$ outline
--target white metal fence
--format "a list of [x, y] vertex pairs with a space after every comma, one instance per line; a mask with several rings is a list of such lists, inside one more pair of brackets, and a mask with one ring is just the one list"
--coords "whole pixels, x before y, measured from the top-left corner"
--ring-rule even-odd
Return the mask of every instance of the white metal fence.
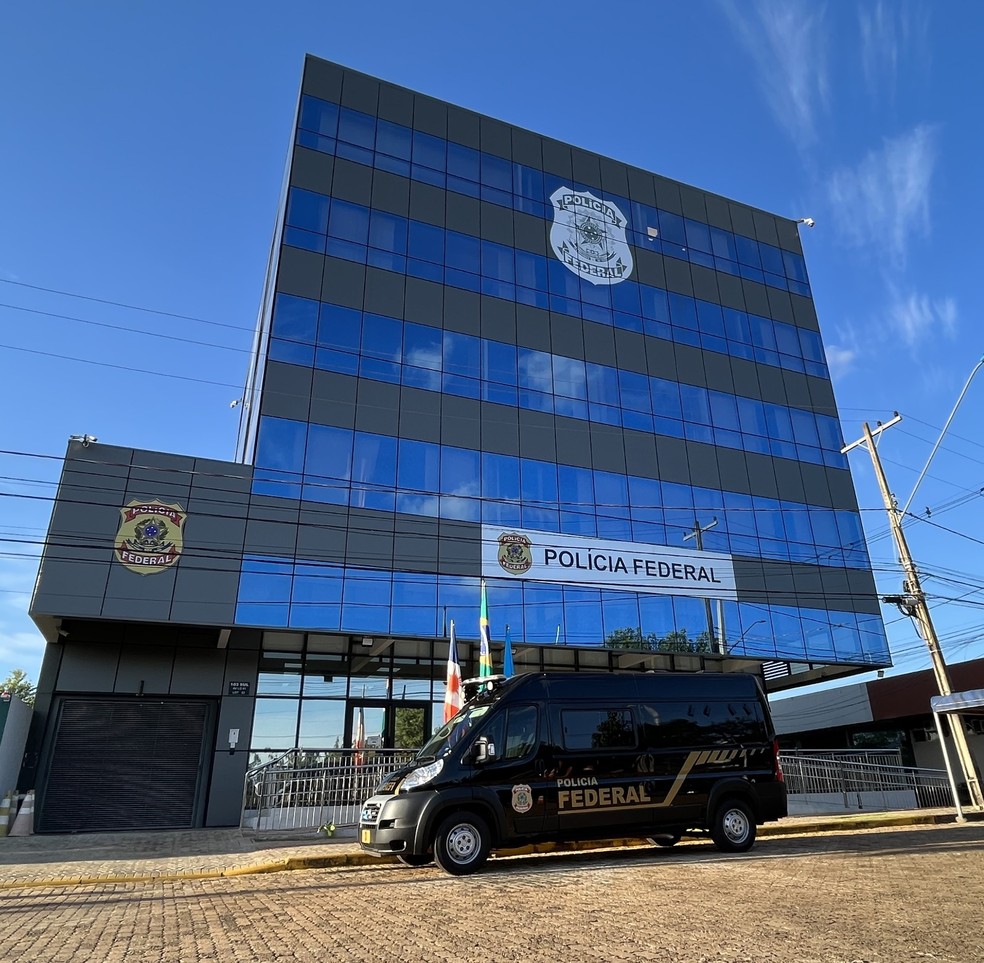
[[[357, 826], [361, 806], [387, 774], [413, 760], [417, 749], [339, 749], [315, 751], [295, 749], [251, 770], [246, 774], [241, 827], [258, 833], [313, 832], [329, 824], [340, 830]], [[953, 806], [953, 800], [945, 771], [903, 767], [898, 751], [784, 752], [780, 754], [789, 800], [790, 814], [878, 811]]]
[[790, 814], [851, 812], [946, 807], [954, 805], [951, 791], [945, 771], [913, 768], [901, 765], [901, 756], [896, 752], [832, 752], [824, 753], [782, 752], [780, 756], [788, 794]]
[[260, 833], [315, 831], [321, 827], [334, 825], [337, 830], [357, 825], [362, 802], [370, 796], [386, 775], [410, 761], [419, 750], [345, 749], [317, 751], [293, 749], [273, 760], [248, 771], [245, 782], [241, 827]]

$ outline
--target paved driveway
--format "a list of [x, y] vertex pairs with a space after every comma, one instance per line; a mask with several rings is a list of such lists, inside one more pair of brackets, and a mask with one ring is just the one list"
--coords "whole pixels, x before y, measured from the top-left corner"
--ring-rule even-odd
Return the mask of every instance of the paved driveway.
[[0, 893], [3, 960], [120, 963], [143, 961], [440, 961], [659, 961], [663, 963], [746, 961], [851, 963], [982, 963], [984, 948], [984, 824], [853, 832], [761, 840], [751, 854], [725, 857], [703, 842], [683, 845], [671, 851], [631, 850], [496, 860], [481, 875], [453, 880], [432, 867], [319, 870], [215, 880], [137, 883]]

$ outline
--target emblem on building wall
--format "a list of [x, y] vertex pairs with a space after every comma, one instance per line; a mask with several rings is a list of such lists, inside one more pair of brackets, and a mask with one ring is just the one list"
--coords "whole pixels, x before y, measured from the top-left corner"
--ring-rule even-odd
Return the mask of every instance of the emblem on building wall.
[[115, 540], [114, 551], [117, 558], [125, 567], [139, 574], [152, 574], [173, 567], [180, 556], [183, 546], [183, 526], [188, 516], [178, 504], [170, 505], [155, 500], [150, 502], [132, 501], [121, 510], [121, 523]]
[[612, 285], [628, 279], [633, 267], [632, 253], [626, 238], [626, 219], [621, 210], [614, 204], [596, 197], [589, 192], [581, 192], [562, 186], [550, 196], [554, 211], [554, 220], [550, 234], [551, 247], [558, 258], [574, 273], [596, 285]]
[[532, 547], [532, 542], [527, 536], [516, 533], [502, 533], [498, 539], [499, 546], [497, 558], [500, 566], [509, 574], [518, 575], [526, 573], [533, 566]]

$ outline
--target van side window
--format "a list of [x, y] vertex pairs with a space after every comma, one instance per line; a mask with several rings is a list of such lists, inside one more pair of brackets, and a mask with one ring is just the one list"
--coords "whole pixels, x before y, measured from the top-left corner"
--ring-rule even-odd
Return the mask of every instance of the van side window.
[[768, 741], [764, 719], [760, 706], [752, 703], [712, 703], [710, 716], [708, 720], [708, 736], [715, 744], [722, 745], [726, 744], [731, 745]]
[[502, 758], [507, 759], [520, 759], [530, 753], [537, 743], [537, 733], [538, 711], [536, 705], [511, 707], [507, 715], [504, 750]]
[[761, 708], [755, 703], [731, 703], [700, 700], [692, 702], [674, 702], [639, 706], [647, 744], [656, 747], [670, 747], [733, 746], [755, 741], [760, 742], [766, 741], [766, 731]]
[[669, 702], [656, 705], [643, 705], [639, 707], [646, 744], [653, 747], [697, 746], [703, 742], [697, 708], [693, 703], [677, 702]]
[[580, 750], [606, 748], [634, 747], [637, 741], [633, 719], [630, 708], [621, 708], [581, 709], [562, 709], [563, 747], [568, 750]]

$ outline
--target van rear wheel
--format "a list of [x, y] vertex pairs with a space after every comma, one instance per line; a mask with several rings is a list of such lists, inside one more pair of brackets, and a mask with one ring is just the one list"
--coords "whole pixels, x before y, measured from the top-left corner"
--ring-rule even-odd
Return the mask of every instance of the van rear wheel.
[[491, 837], [487, 824], [481, 817], [471, 813], [455, 813], [446, 818], [438, 827], [434, 841], [434, 859], [440, 868], [451, 875], [464, 875], [472, 873], [481, 868], [487, 860], [491, 846]]
[[725, 852], [744, 852], [750, 850], [754, 843], [756, 834], [756, 825], [754, 816], [748, 804], [739, 799], [727, 799], [716, 810], [711, 828], [711, 836], [717, 848]]

